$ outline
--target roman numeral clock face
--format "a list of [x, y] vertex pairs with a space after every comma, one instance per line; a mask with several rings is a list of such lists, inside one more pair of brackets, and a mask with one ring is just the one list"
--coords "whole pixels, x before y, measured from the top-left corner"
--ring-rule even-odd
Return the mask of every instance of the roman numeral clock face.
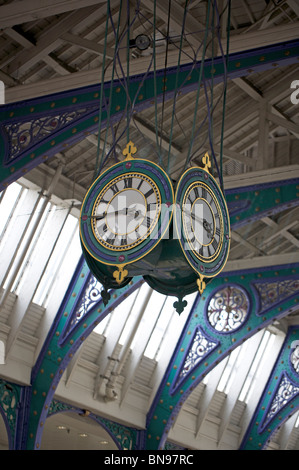
[[114, 251], [121, 251], [125, 248], [132, 248], [142, 242], [152, 231], [159, 218], [161, 206], [161, 199], [158, 187], [153, 180], [146, 176], [138, 173], [127, 173], [129, 174], [119, 176], [106, 186], [100, 194], [94, 206], [92, 218], [92, 225], [95, 236], [101, 245]]
[[167, 230], [172, 218], [173, 200], [174, 200], [172, 182], [162, 168], [150, 161], [132, 158], [116, 164], [104, 172], [96, 179], [88, 190], [82, 205], [80, 219], [80, 236], [84, 254], [87, 260], [91, 257], [101, 265], [118, 267], [119, 271], [112, 273], [117, 282], [121, 282], [124, 277], [123, 273], [129, 270], [129, 265], [136, 262], [150, 253], [161, 240]]
[[176, 198], [175, 225], [182, 249], [187, 260], [194, 270], [198, 273], [199, 277], [198, 285], [201, 293], [205, 286], [203, 279], [217, 276], [225, 266], [229, 252], [230, 238], [230, 231], [229, 216], [225, 200], [221, 190], [213, 176], [206, 169], [198, 168], [189, 168], [182, 176], [178, 182], [176, 192]]
[[193, 183], [188, 189], [184, 197], [182, 213], [182, 218], [187, 239], [193, 249], [195, 254], [198, 258], [206, 261], [210, 261], [217, 256], [223, 242], [223, 219], [217, 199], [208, 186], [203, 183]]

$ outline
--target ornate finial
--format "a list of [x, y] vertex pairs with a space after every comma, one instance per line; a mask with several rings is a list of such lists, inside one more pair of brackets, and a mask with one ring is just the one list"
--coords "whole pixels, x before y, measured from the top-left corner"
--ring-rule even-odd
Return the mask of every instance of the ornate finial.
[[121, 284], [124, 279], [128, 274], [128, 270], [126, 269], [124, 269], [124, 265], [119, 265], [117, 270], [113, 272], [113, 276], [118, 284]]
[[123, 155], [126, 156], [125, 160], [129, 160], [133, 158], [132, 155], [136, 153], [137, 149], [132, 141], [129, 141], [124, 150], [123, 151]]
[[180, 296], [177, 301], [173, 303], [173, 307], [175, 308], [177, 313], [182, 313], [184, 309], [187, 305], [187, 301], [182, 299]]
[[197, 279], [198, 291], [199, 289], [200, 294], [202, 294], [206, 286], [206, 284], [203, 279], [205, 278], [200, 274], [199, 275], [199, 279]]
[[208, 171], [209, 173], [209, 168], [211, 168], [211, 163], [210, 158], [208, 153], [207, 151], [202, 159], [202, 163], [205, 165], [204, 170]]

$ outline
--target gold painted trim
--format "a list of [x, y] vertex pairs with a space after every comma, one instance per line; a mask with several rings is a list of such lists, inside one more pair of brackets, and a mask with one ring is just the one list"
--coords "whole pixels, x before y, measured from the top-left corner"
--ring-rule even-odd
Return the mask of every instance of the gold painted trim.
[[[111, 251], [121, 253], [126, 249], [130, 249], [137, 246], [145, 240], [152, 233], [158, 222], [161, 211], [161, 194], [157, 185], [152, 178], [146, 175], [142, 175], [141, 173], [133, 172], [131, 173], [127, 173], [116, 177], [108, 183], [106, 185], [98, 195], [92, 209], [93, 217], [97, 208], [101, 202], [101, 198], [104, 197], [105, 193], [117, 182], [123, 180], [130, 175], [133, 175], [139, 177], [148, 183], [153, 189], [158, 198], [156, 196], [156, 202], [158, 207], [156, 210], [155, 218], [153, 222], [146, 232], [142, 237], [131, 244], [127, 245], [124, 245], [118, 249], [114, 245], [110, 245], [106, 242], [97, 234], [97, 230], [95, 226], [95, 220], [91, 225], [94, 236], [98, 242], [100, 244], [105, 248]], [[108, 208], [111, 202], [116, 196], [122, 192], [126, 191], [128, 189], [121, 189], [118, 193], [114, 194], [107, 204]], [[132, 189], [137, 191], [144, 197], [143, 193], [134, 188]], [[111, 231], [115, 236], [119, 235]], [[147, 211], [143, 219], [144, 220], [148, 211]], [[106, 223], [108, 227], [108, 222], [106, 222]]]
[[122, 153], [123, 153], [124, 157], [125, 155], [126, 157], [124, 161], [125, 161], [133, 159], [132, 154], [135, 154], [137, 150], [137, 149], [132, 141], [129, 141], [126, 146]]
[[[154, 250], [159, 243], [163, 238], [165, 234], [168, 230], [173, 216], [173, 212], [174, 192], [171, 180], [168, 175], [160, 166], [153, 162], [147, 159], [138, 158], [137, 160], [142, 162], [149, 163], [158, 169], [168, 181], [171, 192], [172, 199], [171, 201], [171, 211], [168, 212], [169, 216], [168, 223], [165, 228], [165, 229], [161, 234], [161, 236], [148, 252], [145, 254], [147, 255]], [[91, 253], [89, 249], [86, 245], [83, 238], [81, 230], [81, 223], [79, 223], [79, 229], [80, 239], [85, 249], [89, 254], [92, 258], [99, 262], [108, 266], [114, 266], [118, 267], [121, 263], [110, 263], [100, 260]], [[92, 184], [92, 186], [107, 172], [112, 170], [114, 167], [118, 166], [124, 162], [118, 162], [110, 167], [109, 169], [100, 174]], [[82, 212], [82, 208], [84, 207], [85, 202], [89, 195], [89, 188], [86, 193], [84, 197], [80, 213], [79, 220], [80, 222]], [[130, 261], [126, 261], [126, 265], [137, 262], [146, 255], [142, 255]]]

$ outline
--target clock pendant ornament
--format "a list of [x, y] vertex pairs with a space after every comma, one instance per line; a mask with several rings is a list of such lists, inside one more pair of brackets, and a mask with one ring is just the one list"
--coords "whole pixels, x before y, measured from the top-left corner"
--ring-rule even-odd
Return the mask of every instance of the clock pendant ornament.
[[218, 184], [209, 171], [211, 165], [208, 153], [202, 158], [203, 168], [193, 167], [186, 170], [179, 179], [176, 189], [174, 219], [175, 223], [176, 235], [179, 240], [182, 250], [189, 264], [198, 275], [197, 284], [199, 292], [202, 294], [208, 282], [222, 271], [227, 261], [230, 245], [230, 220], [225, 198]]
[[123, 161], [114, 165], [100, 175], [93, 183], [87, 192], [82, 205], [80, 217], [80, 236], [84, 256], [91, 270], [106, 287], [116, 288], [125, 285], [136, 272], [136, 266], [155, 249], [167, 231], [172, 218], [173, 202], [173, 187], [168, 175], [156, 164], [148, 160], [132, 158], [137, 149], [130, 140], [123, 152], [126, 157]]

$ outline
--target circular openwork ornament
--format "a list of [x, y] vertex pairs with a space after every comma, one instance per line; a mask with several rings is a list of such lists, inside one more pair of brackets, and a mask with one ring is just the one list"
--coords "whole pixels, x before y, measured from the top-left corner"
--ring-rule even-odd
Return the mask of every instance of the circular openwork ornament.
[[250, 302], [246, 293], [242, 288], [235, 286], [227, 286], [216, 291], [210, 299], [207, 305], [206, 315], [209, 325], [215, 330], [220, 333], [227, 334], [241, 327], [246, 320], [249, 313]]

